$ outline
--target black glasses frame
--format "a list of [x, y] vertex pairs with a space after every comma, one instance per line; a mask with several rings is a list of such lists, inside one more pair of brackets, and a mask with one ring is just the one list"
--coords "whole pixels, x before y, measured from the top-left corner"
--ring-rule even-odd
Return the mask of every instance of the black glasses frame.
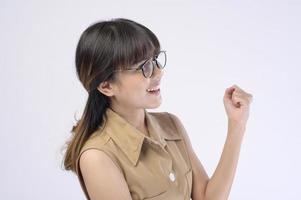
[[[125, 71], [123, 70], [130, 71], [137, 71], [142, 70], [143, 75], [146, 79], [147, 78], [153, 77], [152, 76], [154, 72], [154, 61], [156, 64], [157, 68], [162, 69], [166, 66], [167, 59], [166, 52], [167, 51], [161, 50], [163, 51], [159, 51], [159, 53], [153, 57], [150, 58], [146, 60], [140, 65], [136, 68], [126, 69], [114, 70], [117, 71]], [[149, 61], [151, 60], [152, 58], [152, 68], [153, 66], [152, 72], [150, 76], [146, 76], [146, 74], [145, 74], [143, 66]], [[162, 53], [163, 53], [165, 60], [165, 62], [164, 63], [160, 63], [160, 65], [157, 60], [157, 59], [161, 52]]]

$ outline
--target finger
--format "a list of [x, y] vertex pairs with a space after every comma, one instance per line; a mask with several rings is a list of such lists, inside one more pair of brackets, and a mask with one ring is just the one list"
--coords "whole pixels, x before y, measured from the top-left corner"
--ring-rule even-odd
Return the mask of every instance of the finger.
[[232, 95], [235, 96], [239, 97], [243, 97], [246, 95], [241, 92], [236, 90], [235, 90]]
[[225, 96], [230, 99], [232, 97], [233, 91], [236, 89], [232, 87], [228, 87], [230, 88], [227, 88], [225, 92]]
[[234, 84], [235, 85], [231, 86], [231, 88], [235, 88], [232, 95], [235, 96], [245, 99], [246, 99], [247, 102], [250, 103], [253, 101], [253, 95], [249, 93], [248, 93], [241, 89], [238, 85]]
[[246, 96], [252, 97], [252, 95], [251, 94], [246, 92], [243, 90], [235, 88], [234, 92], [232, 93], [236, 94], [234, 93], [240, 94]]
[[231, 87], [234, 87], [236, 92], [239, 92], [247, 95], [251, 95], [252, 94], [248, 93], [241, 88], [235, 84]]
[[246, 93], [239, 91], [234, 91], [232, 95], [238, 97], [246, 99], [251, 98], [250, 95], [249, 95]]
[[253, 95], [249, 93], [247, 93], [248, 98], [252, 100], [251, 101], [253, 100]]
[[237, 96], [243, 99], [249, 103], [253, 102], [252, 101], [253, 96], [251, 94], [247, 93], [238, 93]]

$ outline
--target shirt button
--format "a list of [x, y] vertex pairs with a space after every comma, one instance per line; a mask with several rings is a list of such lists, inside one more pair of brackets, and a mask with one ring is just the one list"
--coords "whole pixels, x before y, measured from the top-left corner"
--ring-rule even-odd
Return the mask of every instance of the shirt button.
[[176, 181], [175, 180], [175, 176], [173, 172], [170, 172], [169, 177], [172, 182]]

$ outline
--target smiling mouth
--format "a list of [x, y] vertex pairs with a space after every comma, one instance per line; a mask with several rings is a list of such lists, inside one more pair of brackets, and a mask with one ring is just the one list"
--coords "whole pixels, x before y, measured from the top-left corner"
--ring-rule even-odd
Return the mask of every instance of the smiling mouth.
[[147, 89], [147, 91], [149, 94], [153, 94], [156, 95], [160, 94], [160, 88], [159, 87], [157, 88]]
[[148, 89], [147, 92], [155, 92], [160, 91], [160, 88], [156, 89]]
[[158, 85], [152, 88], [147, 89], [148, 92], [151, 92], [160, 90], [160, 86]]

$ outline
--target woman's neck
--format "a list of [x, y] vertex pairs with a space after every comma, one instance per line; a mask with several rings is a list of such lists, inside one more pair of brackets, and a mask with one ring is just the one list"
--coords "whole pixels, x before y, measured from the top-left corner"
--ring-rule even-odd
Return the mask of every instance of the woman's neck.
[[129, 109], [124, 107], [112, 106], [111, 105], [111, 109], [122, 117], [129, 123], [133, 126], [138, 130], [144, 134], [148, 136], [149, 136], [149, 133], [147, 127], [145, 116], [145, 110], [143, 109]]

